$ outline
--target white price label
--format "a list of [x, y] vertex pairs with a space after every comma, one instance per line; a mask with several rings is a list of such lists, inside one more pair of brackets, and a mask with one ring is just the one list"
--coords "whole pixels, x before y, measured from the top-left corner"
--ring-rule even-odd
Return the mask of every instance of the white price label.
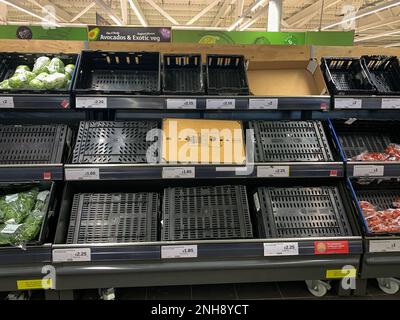
[[369, 252], [400, 252], [400, 240], [370, 240], [369, 243]]
[[198, 254], [197, 245], [179, 245], [175, 246], [161, 246], [161, 258], [163, 259], [180, 258], [197, 258]]
[[362, 107], [362, 101], [361, 99], [345, 98], [335, 98], [335, 104], [334, 104], [336, 109], [361, 109]]
[[76, 108], [107, 108], [107, 97], [76, 97]]
[[296, 242], [282, 242], [278, 243], [264, 243], [264, 256], [285, 256], [298, 255], [299, 253], [298, 243]]
[[167, 99], [166, 101], [167, 109], [196, 109], [196, 99]]
[[6, 224], [4, 229], [1, 230], [0, 233], [5, 234], [14, 234], [17, 230], [22, 224]]
[[99, 168], [79, 168], [75, 169], [66, 169], [65, 172], [65, 176], [66, 180], [98, 180], [100, 179]]
[[354, 167], [353, 176], [358, 177], [367, 177], [371, 176], [372, 177], [376, 177], [383, 176], [384, 174], [384, 166], [372, 165], [355, 165]]
[[258, 166], [257, 169], [257, 177], [289, 177], [290, 175], [290, 167], [288, 166]]
[[13, 97], [4, 97], [0, 96], [0, 108], [14, 108], [14, 104]]
[[209, 109], [234, 109], [235, 107], [235, 99], [207, 99], [206, 102], [206, 108]]
[[195, 167], [164, 167], [162, 171], [162, 178], [166, 179], [183, 178], [195, 178]]
[[400, 109], [400, 99], [396, 98], [383, 98], [381, 108], [384, 109]]
[[274, 110], [278, 109], [278, 99], [249, 99], [249, 109], [253, 109], [270, 110]]
[[53, 262], [76, 262], [91, 261], [91, 249], [89, 248], [78, 248], [76, 249], [53, 249]]

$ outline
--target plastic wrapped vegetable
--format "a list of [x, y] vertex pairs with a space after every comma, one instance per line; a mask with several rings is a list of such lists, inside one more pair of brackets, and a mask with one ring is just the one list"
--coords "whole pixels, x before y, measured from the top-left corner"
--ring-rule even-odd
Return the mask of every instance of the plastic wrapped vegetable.
[[25, 74], [29, 82], [34, 79], [35, 79], [36, 75], [35, 73], [28, 71], [26, 71]]
[[44, 81], [49, 75], [48, 73], [44, 72], [40, 73], [39, 75], [37, 75], [35, 79], [40, 80], [38, 81], [44, 82]]
[[372, 152], [368, 152], [366, 151], [352, 158], [352, 160], [357, 161], [388, 161], [389, 159], [389, 155], [384, 153]]
[[63, 62], [58, 58], [53, 58], [50, 63], [47, 67], [48, 73], [53, 74], [58, 73], [62, 73], [63, 75], [65, 71], [65, 67]]
[[69, 64], [65, 66], [65, 73], [67, 73], [71, 76], [69, 77], [72, 77], [73, 72], [75, 68], [75, 65], [73, 64]]
[[4, 196], [0, 198], [0, 222], [5, 222], [9, 220], [14, 220], [16, 224], [20, 224], [24, 220], [34, 207], [37, 195], [38, 195], [38, 189], [34, 188], [26, 192], [18, 193]]
[[16, 74], [9, 79], [9, 86], [14, 89], [18, 89], [26, 87], [29, 83], [29, 80], [27, 75], [25, 74], [28, 72], [23, 72]]
[[15, 73], [16, 72], [18, 71], [16, 70], [20, 70], [31, 71], [30, 67], [26, 65], [21, 65], [17, 66]]
[[14, 221], [12, 220], [0, 226], [0, 245], [3, 244], [11, 244], [14, 242], [14, 238], [18, 233], [19, 232], [22, 225], [23, 224], [18, 224]]
[[391, 159], [391, 160], [396, 161], [400, 161], [400, 144], [396, 144], [392, 143], [394, 144], [389, 144], [387, 148], [385, 150], [386, 153], [390, 155]]
[[31, 80], [29, 83], [29, 88], [36, 90], [37, 89], [45, 89], [45, 87], [44, 82], [41, 81], [35, 78], [36, 79]]
[[10, 89], [9, 81], [8, 79], [3, 81], [0, 83], [0, 89]]
[[43, 81], [46, 89], [57, 89], [64, 88], [66, 84], [67, 80], [65, 74], [61, 73], [53, 73], [46, 77]]
[[36, 60], [32, 71], [36, 74], [38, 75], [43, 72], [47, 72], [47, 67], [49, 66], [51, 59], [45, 56], [41, 56], [43, 57], [40, 57]]

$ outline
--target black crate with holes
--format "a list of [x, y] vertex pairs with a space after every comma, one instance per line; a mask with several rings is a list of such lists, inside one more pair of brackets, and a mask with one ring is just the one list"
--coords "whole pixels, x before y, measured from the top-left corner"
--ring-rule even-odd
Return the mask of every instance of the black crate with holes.
[[74, 92], [79, 94], [160, 94], [161, 90], [160, 63], [160, 54], [157, 52], [123, 52], [83, 51], [81, 57], [77, 72], [77, 77], [74, 86]]

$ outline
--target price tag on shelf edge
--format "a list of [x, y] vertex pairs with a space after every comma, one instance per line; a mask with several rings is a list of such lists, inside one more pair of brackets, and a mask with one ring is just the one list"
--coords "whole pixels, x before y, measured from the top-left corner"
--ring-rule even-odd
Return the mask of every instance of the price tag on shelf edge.
[[299, 254], [299, 250], [298, 243], [296, 242], [279, 242], [277, 243], [264, 243], [264, 256], [286, 256], [297, 255]]
[[398, 98], [383, 98], [382, 101], [381, 108], [384, 109], [400, 109], [400, 99]]
[[274, 98], [276, 99], [249, 99], [249, 109], [272, 110], [274, 110], [278, 109], [278, 99]]
[[0, 96], [0, 108], [14, 108], [14, 104], [13, 97], [6, 97]]
[[53, 262], [76, 262], [91, 261], [91, 249], [89, 248], [77, 248], [75, 249], [53, 249]]
[[197, 105], [196, 106], [197, 100], [195, 99], [167, 99], [166, 102], [167, 109], [196, 109]]
[[107, 108], [107, 97], [76, 97], [76, 108]]
[[336, 110], [337, 109], [361, 109], [362, 107], [362, 101], [361, 99], [347, 98], [335, 98], [334, 105]]
[[163, 259], [180, 258], [197, 258], [198, 254], [197, 245], [178, 245], [174, 246], [161, 246], [161, 258]]
[[376, 165], [355, 165], [354, 168], [353, 172], [353, 176], [358, 177], [379, 177], [384, 175], [384, 166]]
[[166, 179], [185, 178], [195, 178], [195, 167], [163, 167], [162, 172], [162, 178]]
[[206, 99], [206, 109], [235, 109], [235, 99]]
[[369, 252], [400, 252], [400, 240], [370, 240], [369, 243]]
[[67, 168], [69, 169], [65, 169], [65, 176], [66, 180], [98, 180], [100, 179], [99, 168], [75, 168], [77, 169]]
[[289, 177], [290, 175], [290, 167], [288, 166], [258, 166], [257, 169], [257, 177]]

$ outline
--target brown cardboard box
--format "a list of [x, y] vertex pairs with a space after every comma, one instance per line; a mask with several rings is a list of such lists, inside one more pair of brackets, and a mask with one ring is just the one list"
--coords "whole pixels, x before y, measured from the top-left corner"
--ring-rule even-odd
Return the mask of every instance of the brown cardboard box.
[[204, 164], [208, 163], [219, 164], [245, 164], [245, 151], [242, 125], [241, 121], [212, 120], [194, 119], [163, 119], [163, 137], [162, 158], [164, 162], [175, 163], [195, 163]]

